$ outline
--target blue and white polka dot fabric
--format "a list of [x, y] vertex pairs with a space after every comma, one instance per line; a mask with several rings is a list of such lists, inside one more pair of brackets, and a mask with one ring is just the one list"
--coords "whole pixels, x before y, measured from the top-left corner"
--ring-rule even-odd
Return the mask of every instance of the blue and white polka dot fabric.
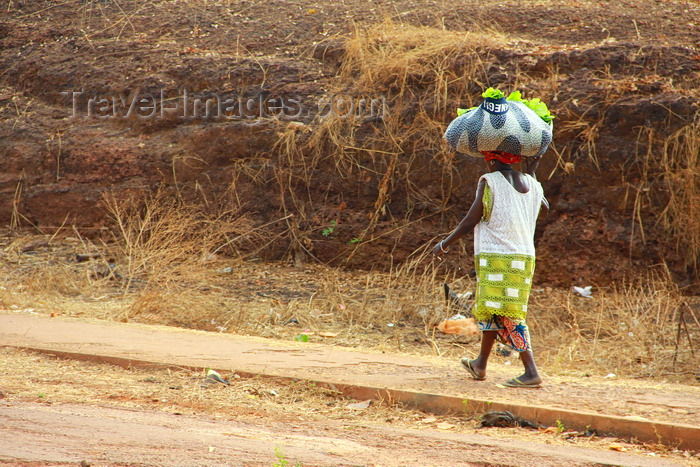
[[547, 149], [552, 140], [552, 132], [553, 126], [551, 122], [547, 123], [528, 107], [520, 102], [516, 101], [508, 101], [504, 98], [497, 99], [486, 98], [480, 106], [470, 110], [453, 120], [449, 125], [444, 136], [451, 148], [459, 152], [478, 157], [482, 157], [479, 151], [502, 151], [507, 153], [529, 157], [542, 155]]

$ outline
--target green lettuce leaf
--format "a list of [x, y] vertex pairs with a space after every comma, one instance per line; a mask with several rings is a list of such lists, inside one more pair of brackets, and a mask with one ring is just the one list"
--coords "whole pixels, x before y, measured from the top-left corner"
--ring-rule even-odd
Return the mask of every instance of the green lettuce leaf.
[[485, 98], [499, 99], [505, 97], [504, 93], [502, 91], [495, 89], [492, 86], [482, 93], [482, 97]]
[[457, 115], [458, 117], [472, 110], [478, 108], [476, 107], [472, 107], [468, 109], [458, 108], [457, 109]]
[[[556, 117], [551, 114], [546, 104], [538, 98], [529, 99], [523, 99], [520, 91], [513, 91], [508, 95], [507, 100], [521, 102], [536, 113], [544, 121], [548, 123], [552, 121]], [[487, 98], [499, 99], [505, 97], [503, 92], [492, 87], [491, 87], [482, 93], [482, 97]], [[466, 109], [458, 108], [457, 111], [457, 116], [460, 116], [478, 107], [471, 107], [473, 108]]]
[[507, 98], [508, 101], [517, 101], [522, 103], [532, 110], [544, 121], [548, 123], [552, 121], [555, 117], [552, 115], [547, 107], [547, 105], [538, 98], [528, 99], [523, 99], [520, 91], [513, 91]]

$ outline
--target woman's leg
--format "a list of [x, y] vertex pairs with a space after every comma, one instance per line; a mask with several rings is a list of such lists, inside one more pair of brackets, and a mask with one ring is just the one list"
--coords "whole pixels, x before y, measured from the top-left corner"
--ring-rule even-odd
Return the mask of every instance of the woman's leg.
[[542, 381], [542, 379], [538, 373], [533, 354], [531, 350], [526, 350], [528, 351], [520, 352], [520, 358], [524, 366], [525, 370], [524, 374], [517, 378], [522, 384], [529, 385], [540, 384]]
[[497, 331], [483, 331], [482, 335], [480, 351], [478, 357], [470, 362], [472, 367], [478, 375], [485, 376], [489, 356], [490, 356], [492, 348], [497, 336]]

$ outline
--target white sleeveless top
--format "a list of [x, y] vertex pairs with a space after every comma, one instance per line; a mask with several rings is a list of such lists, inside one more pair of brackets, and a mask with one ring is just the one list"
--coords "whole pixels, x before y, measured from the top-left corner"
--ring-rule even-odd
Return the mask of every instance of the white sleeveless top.
[[492, 194], [492, 205], [489, 220], [483, 220], [475, 227], [474, 248], [475, 256], [481, 253], [518, 254], [535, 257], [534, 235], [536, 222], [543, 198], [543, 188], [537, 180], [528, 174], [523, 174], [530, 189], [527, 193], [519, 193], [499, 171], [484, 174], [479, 180], [485, 179]]

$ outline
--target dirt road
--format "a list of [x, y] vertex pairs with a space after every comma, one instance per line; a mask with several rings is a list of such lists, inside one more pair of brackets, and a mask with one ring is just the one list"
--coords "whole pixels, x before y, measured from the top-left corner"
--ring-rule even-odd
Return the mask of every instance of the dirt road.
[[291, 465], [318, 466], [365, 465], [441, 465], [446, 466], [495, 465], [544, 466], [579, 465], [624, 465], [647, 466], [682, 465], [681, 463], [652, 457], [570, 446], [557, 446], [516, 439], [501, 439], [484, 435], [448, 432], [434, 429], [407, 429], [378, 425], [367, 425], [355, 421], [281, 420], [265, 417], [240, 420], [223, 420], [212, 417], [173, 415], [165, 412], [79, 405], [48, 405], [19, 402], [7, 404], [0, 410], [1, 425], [0, 464], [21, 465], [75, 465], [85, 459], [93, 465], [141, 465], [146, 466], [283, 465], [286, 459]]
[[[553, 379], [542, 390], [526, 391], [505, 390], [493, 382], [479, 383], [467, 379], [454, 362], [415, 356], [359, 352], [311, 343], [285, 342], [160, 327], [42, 316], [25, 313], [0, 313], [0, 345], [4, 347], [0, 376], [6, 397], [0, 403], [0, 462], [12, 465], [72, 465], [83, 460], [98, 465], [220, 465], [354, 465], [700, 465], [691, 452], [626, 443], [614, 438], [561, 435], [569, 420], [561, 420], [562, 430], [548, 431], [513, 428], [477, 429], [478, 419], [466, 413], [426, 414], [391, 400], [363, 404], [315, 384], [294, 388], [295, 381], [334, 381], [339, 389], [349, 383], [395, 388], [426, 395], [424, 401], [457, 395], [463, 400], [486, 399], [495, 406], [507, 402], [517, 406], [560, 407], [563, 414], [586, 408], [605, 414], [627, 415], [630, 424], [642, 416], [679, 425], [697, 424], [698, 394], [658, 383], [645, 389], [625, 385], [624, 381], [599, 380], [583, 386], [564, 378]], [[208, 367], [216, 367], [235, 384], [212, 387], [202, 384], [202, 372], [175, 369]], [[90, 360], [79, 362], [52, 359], [46, 352]], [[508, 365], [496, 365], [496, 382], [505, 376]], [[44, 354], [18, 352], [17, 347], [44, 349]], [[97, 362], [110, 362], [133, 367], [125, 369]], [[158, 368], [147, 362], [168, 364]]]

